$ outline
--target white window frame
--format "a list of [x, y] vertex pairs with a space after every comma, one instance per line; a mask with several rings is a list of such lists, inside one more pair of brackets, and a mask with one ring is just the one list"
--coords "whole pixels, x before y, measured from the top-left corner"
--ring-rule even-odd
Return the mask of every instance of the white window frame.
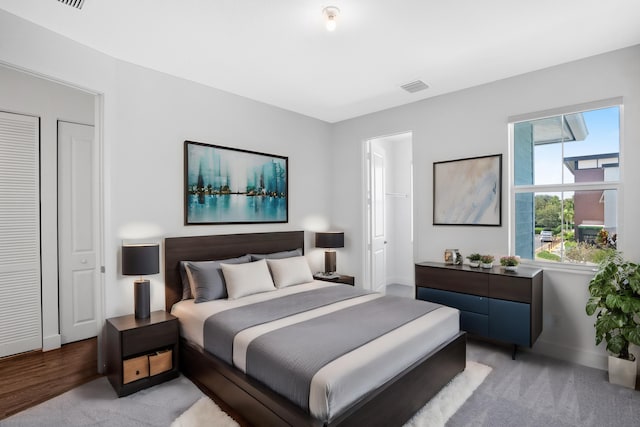
[[[509, 253], [514, 255], [516, 246], [515, 237], [515, 194], [520, 193], [559, 192], [594, 190], [617, 190], [617, 204], [616, 209], [617, 221], [617, 250], [622, 251], [624, 246], [624, 228], [623, 215], [624, 197], [623, 190], [624, 184], [624, 111], [623, 96], [606, 99], [536, 112], [512, 116], [508, 117], [508, 156], [509, 160], [508, 171], [509, 179], [508, 183], [509, 187], [508, 217], [509, 221]], [[609, 181], [598, 183], [575, 183], [544, 185], [515, 185], [514, 157], [515, 153], [514, 126], [517, 123], [606, 108], [619, 107], [619, 181]], [[571, 263], [563, 261], [559, 262], [523, 259], [522, 264], [542, 267], [549, 269], [587, 271], [591, 273], [594, 267], [590, 265]]]

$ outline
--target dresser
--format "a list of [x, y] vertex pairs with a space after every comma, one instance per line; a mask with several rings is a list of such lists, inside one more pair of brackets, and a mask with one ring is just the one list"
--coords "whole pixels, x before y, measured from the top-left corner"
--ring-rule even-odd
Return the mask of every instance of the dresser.
[[416, 299], [431, 301], [459, 309], [460, 315], [461, 329], [471, 334], [504, 342], [514, 345], [512, 356], [515, 360], [517, 346], [532, 347], [542, 331], [543, 270], [536, 268], [530, 268], [519, 266], [516, 272], [505, 271], [496, 265], [491, 269], [472, 268], [465, 265], [450, 265], [434, 262], [424, 262], [415, 264]]

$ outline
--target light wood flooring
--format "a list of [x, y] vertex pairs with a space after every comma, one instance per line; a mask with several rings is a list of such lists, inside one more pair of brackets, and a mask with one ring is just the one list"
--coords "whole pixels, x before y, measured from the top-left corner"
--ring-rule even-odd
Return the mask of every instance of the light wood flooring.
[[35, 351], [7, 357], [0, 359], [0, 420], [63, 393], [100, 376], [97, 371], [97, 337], [73, 343], [67, 344], [58, 349], [45, 352]]

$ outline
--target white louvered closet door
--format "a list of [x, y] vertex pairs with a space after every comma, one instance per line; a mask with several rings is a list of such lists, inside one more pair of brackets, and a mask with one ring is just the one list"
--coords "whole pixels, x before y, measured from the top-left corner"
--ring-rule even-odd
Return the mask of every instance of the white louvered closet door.
[[39, 183], [39, 119], [35, 117], [0, 112], [0, 357], [42, 348], [41, 303]]

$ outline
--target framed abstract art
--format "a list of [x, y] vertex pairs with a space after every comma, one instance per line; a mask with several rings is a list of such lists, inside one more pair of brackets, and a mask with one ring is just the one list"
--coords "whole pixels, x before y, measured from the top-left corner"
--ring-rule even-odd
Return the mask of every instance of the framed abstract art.
[[502, 154], [460, 159], [433, 163], [433, 225], [501, 226], [502, 196]]
[[281, 156], [190, 141], [184, 141], [184, 205], [186, 225], [211, 224], [288, 223], [288, 158]]

